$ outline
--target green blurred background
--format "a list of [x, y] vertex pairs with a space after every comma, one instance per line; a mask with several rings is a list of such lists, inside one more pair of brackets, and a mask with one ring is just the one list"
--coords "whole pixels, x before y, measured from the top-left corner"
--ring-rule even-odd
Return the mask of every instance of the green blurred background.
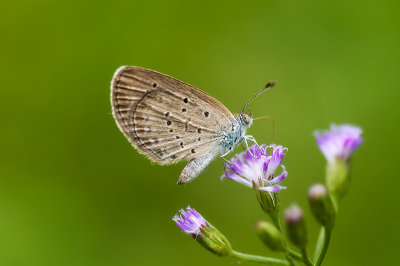
[[[283, 208], [295, 201], [304, 208], [308, 225], [311, 251], [317, 236], [318, 228], [308, 209], [306, 195], [309, 185], [323, 181], [325, 161], [315, 144], [312, 133], [316, 129], [329, 127], [330, 123], [351, 123], [363, 127], [365, 142], [353, 157], [351, 190], [342, 203], [325, 265], [393, 265], [399, 262], [399, 202], [398, 153], [400, 30], [398, 1], [168, 1], [39, 1], [2, 1], [0, 5], [1, 92], [0, 103], [1, 118], [0, 199], [0, 265], [232, 265], [232, 259], [216, 257], [180, 231], [171, 220], [177, 210], [190, 204], [226, 235], [236, 250], [262, 255], [276, 255], [263, 246], [252, 230], [252, 222], [265, 218], [250, 189], [228, 180], [220, 181], [223, 165], [218, 159], [195, 181], [185, 186], [177, 186], [176, 182], [184, 163], [163, 167], [153, 164], [134, 150], [119, 131], [111, 115], [109, 84], [114, 72], [120, 65], [137, 65], [168, 74], [204, 90], [223, 102], [232, 112], [239, 112], [246, 100], [269, 80], [277, 80], [277, 86], [252, 103], [254, 116], [270, 115], [276, 123], [275, 142], [290, 148], [284, 162], [290, 175], [284, 183], [289, 188], [281, 193]], [[272, 135], [271, 121], [260, 120], [248, 131], [261, 143], [270, 143]]]

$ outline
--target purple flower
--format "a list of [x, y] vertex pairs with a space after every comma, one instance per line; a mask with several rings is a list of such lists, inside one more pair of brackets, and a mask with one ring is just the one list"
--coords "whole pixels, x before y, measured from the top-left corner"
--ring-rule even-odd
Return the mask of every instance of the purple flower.
[[232, 255], [232, 249], [230, 244], [227, 238], [221, 234], [218, 230], [206, 221], [197, 211], [193, 209], [188, 206], [186, 210], [182, 209], [180, 210], [180, 214], [176, 214], [173, 218], [179, 228], [185, 233], [191, 236], [204, 247], [215, 254], [219, 256], [225, 256]]
[[317, 145], [324, 155], [329, 163], [337, 159], [343, 159], [346, 161], [350, 158], [351, 154], [356, 150], [363, 140], [360, 136], [363, 131], [358, 127], [350, 125], [338, 125], [332, 124], [330, 130], [320, 131], [315, 131], [314, 134], [316, 138]]
[[[258, 146], [255, 144], [248, 149], [248, 150], [237, 155], [225, 166], [225, 173], [221, 176], [230, 179], [249, 187], [253, 187], [253, 183], [256, 184], [259, 190], [263, 190], [269, 192], [278, 192], [282, 189], [286, 189], [287, 188], [279, 185], [280, 182], [287, 177], [287, 172], [281, 163], [287, 149], [286, 147], [273, 145], [268, 146], [264, 145]], [[275, 177], [275, 172], [280, 165], [283, 169], [281, 174]], [[271, 153], [267, 153], [269, 149]]]
[[208, 225], [207, 221], [195, 210], [191, 208], [188, 206], [186, 211], [183, 209], [180, 210], [180, 215], [176, 214], [173, 218], [179, 228], [185, 233], [189, 235], [199, 235], [203, 227]]

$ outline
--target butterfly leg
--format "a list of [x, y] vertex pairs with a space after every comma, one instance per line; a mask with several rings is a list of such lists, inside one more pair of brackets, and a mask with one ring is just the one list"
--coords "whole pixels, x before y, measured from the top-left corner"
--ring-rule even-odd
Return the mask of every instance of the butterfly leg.
[[[249, 147], [247, 141], [243, 138], [242, 137], [241, 143], [243, 150], [248, 150], [251, 156], [254, 157], [254, 156], [249, 149]], [[246, 144], [246, 146], [242, 143], [245, 142]]]
[[254, 137], [250, 135], [246, 135], [245, 137], [244, 135], [244, 139], [247, 140], [254, 142], [257, 146], [258, 148], [259, 146]]
[[225, 157], [220, 156], [223, 161], [225, 164], [229, 164], [229, 161], [224, 158]]
[[251, 156], [255, 157], [252, 153], [250, 149], [249, 148], [248, 142], [247, 142], [248, 140], [254, 142], [257, 146], [258, 148], [259, 146], [254, 137], [250, 135], [247, 135], [243, 137], [243, 139], [246, 145], [247, 149], [249, 152]]
[[233, 149], [231, 147], [225, 154], [221, 155], [221, 158], [223, 158], [228, 155], [228, 154], [232, 152]]
[[228, 151], [222, 155], [220, 155], [220, 158], [226, 163], [224, 164], [229, 164], [229, 161], [224, 158], [226, 156], [233, 151], [233, 147], [229, 149], [228, 150]]
[[255, 157], [255, 154], [254, 156], [250, 149], [247, 141], [248, 139], [247, 140], [246, 135], [243, 139], [244, 143], [245, 143], [247, 148], [246, 149], [250, 154], [252, 157]]

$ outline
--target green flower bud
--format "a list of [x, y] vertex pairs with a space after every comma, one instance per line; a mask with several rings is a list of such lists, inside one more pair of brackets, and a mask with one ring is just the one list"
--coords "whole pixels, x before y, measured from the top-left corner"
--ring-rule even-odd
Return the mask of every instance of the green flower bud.
[[285, 219], [287, 230], [288, 236], [291, 242], [298, 247], [301, 248], [305, 247], [307, 243], [307, 235], [306, 228], [303, 217], [303, 213], [301, 209], [296, 205], [293, 205], [287, 209], [285, 213]]
[[193, 236], [194, 239], [207, 249], [219, 256], [227, 256], [231, 255], [232, 248], [227, 238], [219, 232], [216, 228], [209, 224], [207, 225], [209, 226], [204, 227], [202, 231], [202, 235], [199, 237]]
[[326, 171], [326, 183], [327, 187], [331, 194], [337, 198], [341, 198], [345, 195], [348, 190], [350, 182], [349, 173], [349, 169], [348, 164], [345, 160], [341, 159], [337, 159], [328, 163]]
[[254, 224], [254, 226], [255, 230], [260, 239], [261, 239], [266, 246], [272, 250], [276, 251], [280, 251], [284, 252], [286, 250], [284, 246], [284, 242], [281, 233], [272, 223], [265, 221], [259, 221]]
[[333, 229], [336, 214], [333, 202], [326, 188], [321, 184], [314, 184], [309, 190], [308, 197], [311, 211], [318, 222], [325, 227], [329, 229]]
[[278, 193], [269, 192], [264, 190], [260, 190], [256, 183], [253, 180], [253, 189], [255, 193], [257, 199], [261, 207], [266, 214], [270, 216], [272, 220], [276, 220], [278, 219], [279, 207], [280, 204], [279, 197]]

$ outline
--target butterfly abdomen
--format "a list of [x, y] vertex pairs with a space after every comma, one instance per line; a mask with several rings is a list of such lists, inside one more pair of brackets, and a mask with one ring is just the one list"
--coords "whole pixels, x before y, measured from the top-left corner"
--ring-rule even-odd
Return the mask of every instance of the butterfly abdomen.
[[196, 158], [191, 159], [189, 162], [185, 167], [182, 172], [179, 178], [177, 183], [180, 184], [184, 184], [189, 182], [198, 176], [213, 160], [218, 154], [218, 150], [214, 150], [204, 156]]

